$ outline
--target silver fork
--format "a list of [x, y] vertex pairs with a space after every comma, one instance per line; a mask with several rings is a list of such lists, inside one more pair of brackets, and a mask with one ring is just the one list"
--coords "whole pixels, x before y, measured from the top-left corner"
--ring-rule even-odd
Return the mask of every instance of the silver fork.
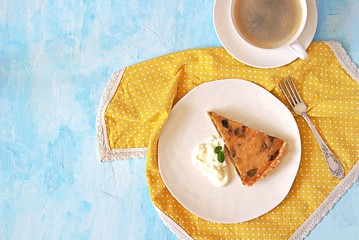
[[341, 179], [344, 177], [344, 167], [340, 162], [334, 155], [321, 137], [317, 131], [315, 127], [309, 118], [307, 114], [307, 107], [298, 92], [291, 77], [287, 77], [280, 82], [279, 85], [280, 88], [285, 97], [294, 111], [296, 113], [302, 116], [308, 124], [316, 139], [320, 147], [325, 159], [328, 166], [329, 170], [334, 177]]

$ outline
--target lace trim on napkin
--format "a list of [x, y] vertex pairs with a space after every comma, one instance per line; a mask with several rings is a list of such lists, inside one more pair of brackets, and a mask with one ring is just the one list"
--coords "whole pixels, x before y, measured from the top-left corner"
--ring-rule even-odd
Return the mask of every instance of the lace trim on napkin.
[[115, 149], [110, 149], [109, 143], [105, 121], [104, 116], [105, 111], [110, 102], [113, 97], [122, 78], [125, 69], [119, 71], [114, 73], [111, 77], [106, 87], [98, 109], [96, 120], [98, 145], [99, 157], [102, 162], [117, 159], [145, 158], [147, 154], [147, 148], [137, 148]]
[[351, 77], [359, 83], [359, 69], [357, 66], [347, 54], [346, 50], [342, 47], [341, 43], [334, 41], [325, 41], [326, 44], [331, 48], [341, 65]]
[[185, 240], [193, 240], [182, 228], [169, 217], [154, 205], [153, 205], [157, 212], [164, 225], [174, 233], [178, 239]]
[[358, 180], [359, 176], [359, 161], [347, 175], [334, 189], [329, 195], [322, 203], [312, 214], [296, 231], [291, 237], [290, 239], [304, 239], [310, 232], [328, 213], [346, 192], [347, 190], [351, 188], [354, 183]]

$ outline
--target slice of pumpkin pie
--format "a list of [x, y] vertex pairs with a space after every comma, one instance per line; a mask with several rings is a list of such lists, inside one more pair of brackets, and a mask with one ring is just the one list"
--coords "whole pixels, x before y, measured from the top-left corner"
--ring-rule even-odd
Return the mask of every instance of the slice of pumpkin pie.
[[230, 161], [234, 166], [244, 185], [251, 186], [263, 178], [277, 167], [286, 151], [286, 142], [279, 138], [268, 135], [237, 122], [224, 117], [214, 112], [208, 112], [211, 119], [219, 134], [223, 139], [225, 143], [225, 150], [224, 148], [225, 159]]

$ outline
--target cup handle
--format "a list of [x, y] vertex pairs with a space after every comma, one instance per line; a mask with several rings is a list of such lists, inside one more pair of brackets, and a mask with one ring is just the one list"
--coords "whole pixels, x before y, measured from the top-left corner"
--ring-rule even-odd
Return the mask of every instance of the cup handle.
[[303, 59], [307, 58], [308, 55], [304, 48], [296, 41], [295, 42], [288, 46], [288, 50], [289, 48], [292, 52], [294, 54], [300, 58]]

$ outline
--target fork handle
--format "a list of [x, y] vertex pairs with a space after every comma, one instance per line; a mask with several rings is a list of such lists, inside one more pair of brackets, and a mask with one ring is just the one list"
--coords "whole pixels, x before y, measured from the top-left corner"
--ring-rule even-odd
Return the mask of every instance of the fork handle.
[[329, 169], [333, 176], [341, 180], [344, 176], [344, 168], [342, 164], [340, 162], [334, 155], [324, 141], [318, 132], [306, 113], [302, 113], [301, 115], [305, 120], [308, 124], [316, 139], [316, 140], [320, 146], [321, 150], [323, 154]]

